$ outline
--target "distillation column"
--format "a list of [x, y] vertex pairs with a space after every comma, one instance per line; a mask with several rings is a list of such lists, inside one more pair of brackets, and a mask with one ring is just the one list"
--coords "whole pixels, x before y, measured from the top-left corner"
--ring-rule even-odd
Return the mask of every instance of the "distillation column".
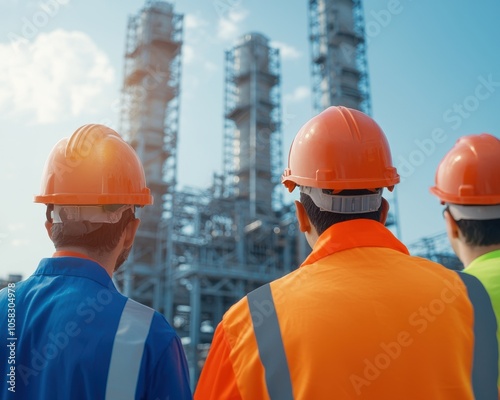
[[309, 23], [312, 63], [313, 99], [314, 111], [318, 113], [331, 105], [341, 105], [363, 111], [370, 115], [370, 102], [363, 15], [361, 0], [309, 0]]
[[161, 1], [148, 1], [143, 9], [136, 15], [129, 18], [126, 44], [124, 84], [122, 94], [121, 132], [137, 152], [144, 165], [147, 183], [154, 197], [154, 204], [139, 211], [141, 222], [132, 252], [117, 278], [118, 283], [125, 294], [137, 300], [161, 310], [165, 287], [165, 270], [167, 262], [167, 246], [168, 226], [165, 222], [171, 215], [172, 205], [176, 181], [178, 120], [181, 51], [182, 39], [182, 16], [174, 13], [172, 4]]
[[[362, 0], [309, 0], [309, 26], [312, 68], [313, 102], [314, 112], [318, 113], [330, 106], [340, 105], [359, 110], [371, 115], [371, 103], [369, 87], [369, 78], [367, 62]], [[397, 236], [401, 237], [398, 214], [397, 191], [390, 192], [386, 191], [384, 195], [389, 201], [391, 207], [386, 224]]]
[[224, 159], [224, 173], [209, 191], [201, 192], [177, 191], [175, 199], [175, 214], [179, 223], [175, 230], [174, 245], [175, 259], [171, 291], [173, 310], [173, 324], [185, 345], [193, 387], [197, 380], [215, 328], [228, 308], [250, 291], [285, 274], [297, 265], [294, 250], [295, 228], [288, 214], [281, 209], [278, 185], [282, 170], [280, 119], [280, 78], [279, 51], [270, 47], [267, 38], [257, 33], [249, 33], [240, 38], [235, 47], [226, 52]]
[[273, 215], [273, 208], [279, 207], [280, 199], [278, 190], [276, 190], [281, 174], [280, 91], [279, 84], [280, 72], [279, 51], [269, 46], [269, 40], [260, 33], [250, 33], [243, 36], [232, 50], [226, 52], [225, 125], [224, 150], [224, 165], [226, 180], [235, 198], [246, 202], [250, 218], [257, 219], [261, 216]]

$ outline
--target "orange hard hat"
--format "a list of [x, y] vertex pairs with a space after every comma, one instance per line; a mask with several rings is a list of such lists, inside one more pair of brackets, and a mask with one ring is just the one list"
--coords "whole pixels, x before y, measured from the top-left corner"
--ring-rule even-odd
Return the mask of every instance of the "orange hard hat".
[[360, 111], [339, 106], [331, 106], [307, 122], [298, 132], [291, 146], [289, 154], [288, 165], [282, 176], [282, 182], [291, 192], [297, 186], [336, 190], [355, 189], [374, 189], [388, 187], [390, 191], [400, 180], [397, 170], [393, 167], [389, 145], [383, 131], [372, 118]]
[[444, 157], [438, 167], [435, 177], [435, 185], [429, 190], [440, 199], [442, 203], [449, 203], [463, 205], [487, 205], [500, 204], [500, 140], [492, 135], [484, 133], [477, 135], [470, 135], [460, 138], [449, 152]]
[[133, 148], [121, 138], [117, 132], [103, 125], [92, 124], [82, 126], [73, 133], [71, 137], [60, 140], [53, 148], [46, 162], [42, 177], [41, 194], [33, 198], [36, 203], [60, 205], [94, 205], [121, 204], [142, 206], [152, 204], [154, 199], [146, 186], [144, 170], [140, 160]]

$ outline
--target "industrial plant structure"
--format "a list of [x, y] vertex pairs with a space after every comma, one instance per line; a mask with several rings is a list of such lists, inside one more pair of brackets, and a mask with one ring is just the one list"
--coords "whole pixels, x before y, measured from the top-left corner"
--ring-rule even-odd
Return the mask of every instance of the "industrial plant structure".
[[141, 224], [130, 258], [114, 280], [125, 294], [162, 312], [177, 330], [185, 346], [193, 381], [197, 379], [202, 361], [211, 341], [214, 328], [228, 308], [250, 291], [288, 272], [297, 266], [304, 257], [291, 207], [283, 205], [277, 188], [282, 171], [280, 114], [281, 110], [280, 69], [279, 53], [261, 33], [250, 33], [242, 36], [235, 47], [226, 52], [225, 113], [223, 161], [224, 169], [222, 175], [215, 175], [212, 186], [205, 189], [186, 188], [181, 190], [176, 188], [177, 127], [179, 96], [180, 58], [182, 47], [182, 16], [175, 14], [170, 3], [150, 1], [137, 15], [129, 19], [126, 49], [121, 131], [138, 153], [145, 166], [146, 179], [155, 197], [155, 206], [141, 210]]
[[341, 105], [360, 110], [370, 115], [371, 107], [368, 69], [366, 51], [364, 14], [361, 0], [309, 0], [309, 32], [311, 55], [313, 107], [316, 114], [332, 105]]
[[426, 258], [443, 265], [452, 270], [462, 270], [464, 267], [462, 263], [454, 253], [450, 245], [446, 232], [424, 237], [409, 245], [408, 248], [411, 254]]
[[168, 238], [172, 235], [166, 220], [171, 217], [175, 193], [177, 162], [178, 117], [182, 36], [182, 16], [175, 14], [171, 5], [165, 2], [150, 2], [137, 15], [129, 18], [127, 29], [124, 72], [124, 82], [122, 94], [121, 132], [137, 152], [143, 163], [148, 184], [155, 199], [155, 205], [140, 210], [141, 227], [137, 234], [133, 251], [125, 268], [116, 276], [116, 280], [124, 293], [157, 309], [163, 309], [166, 269], [169, 264], [170, 254], [167, 250]]
[[[309, 6], [309, 34], [311, 54], [312, 88], [313, 106], [314, 112], [318, 113], [332, 105], [340, 105], [359, 110], [371, 115], [371, 104], [367, 56], [366, 51], [365, 26], [362, 0], [308, 0]], [[390, 210], [386, 224], [397, 236], [401, 236], [398, 213], [397, 193], [385, 191], [384, 195], [390, 203]]]
[[[279, 52], [264, 35], [254, 32], [243, 35], [225, 55], [223, 158], [223, 173], [214, 175], [212, 186], [201, 188], [177, 188], [177, 149], [182, 45], [183, 41], [183, 17], [175, 13], [171, 4], [161, 1], [147, 1], [144, 8], [129, 19], [127, 32], [121, 119], [121, 131], [144, 163], [147, 182], [155, 198], [155, 205], [140, 210], [141, 223], [130, 258], [115, 276], [115, 282], [123, 293], [162, 312], [177, 331], [185, 347], [194, 387], [216, 326], [228, 308], [250, 291], [295, 269], [306, 257], [308, 250], [297, 227], [293, 207], [283, 202], [278, 188], [284, 161], [282, 155], [280, 64]], [[371, 113], [361, 0], [309, 0], [314, 107], [317, 112], [331, 105], [341, 104]], [[394, 213], [389, 224], [397, 227], [397, 219]]]

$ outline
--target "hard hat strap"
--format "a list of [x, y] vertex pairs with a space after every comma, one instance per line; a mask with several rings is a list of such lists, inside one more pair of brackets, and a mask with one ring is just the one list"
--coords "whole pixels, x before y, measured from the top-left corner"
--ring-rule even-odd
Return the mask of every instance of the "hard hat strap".
[[376, 193], [359, 195], [348, 195], [332, 194], [326, 193], [323, 189], [301, 186], [300, 191], [310, 196], [316, 206], [320, 208], [320, 210], [342, 214], [354, 214], [374, 212], [380, 208], [382, 201], [382, 189], [377, 189]]
[[124, 205], [113, 211], [105, 210], [103, 206], [87, 206], [65, 205], [54, 205], [53, 213], [53, 223], [63, 223], [85, 221], [93, 223], [116, 223], [121, 219], [123, 212], [129, 209], [135, 210], [133, 205]]
[[446, 203], [449, 209], [451, 215], [455, 221], [464, 220], [487, 220], [500, 219], [500, 205], [472, 205], [468, 206]]

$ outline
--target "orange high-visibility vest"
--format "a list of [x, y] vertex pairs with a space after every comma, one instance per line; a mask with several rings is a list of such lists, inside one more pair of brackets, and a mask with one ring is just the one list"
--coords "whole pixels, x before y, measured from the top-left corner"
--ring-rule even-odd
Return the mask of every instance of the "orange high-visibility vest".
[[[251, 293], [228, 311], [217, 328], [212, 345], [195, 393], [195, 400], [221, 399], [337, 399], [432, 399], [453, 400], [474, 399], [472, 379], [474, 355], [474, 310], [465, 285], [459, 274], [430, 261], [409, 255], [407, 249], [382, 224], [368, 220], [356, 220], [335, 224], [322, 234], [310, 255], [299, 269]], [[491, 388], [487, 388], [486, 395], [476, 399], [496, 398], [496, 373], [496, 369], [491, 380], [495, 396], [491, 397]], [[498, 350], [492, 345], [491, 351], [494, 367], [497, 362]], [[488, 338], [496, 343], [496, 321]]]

